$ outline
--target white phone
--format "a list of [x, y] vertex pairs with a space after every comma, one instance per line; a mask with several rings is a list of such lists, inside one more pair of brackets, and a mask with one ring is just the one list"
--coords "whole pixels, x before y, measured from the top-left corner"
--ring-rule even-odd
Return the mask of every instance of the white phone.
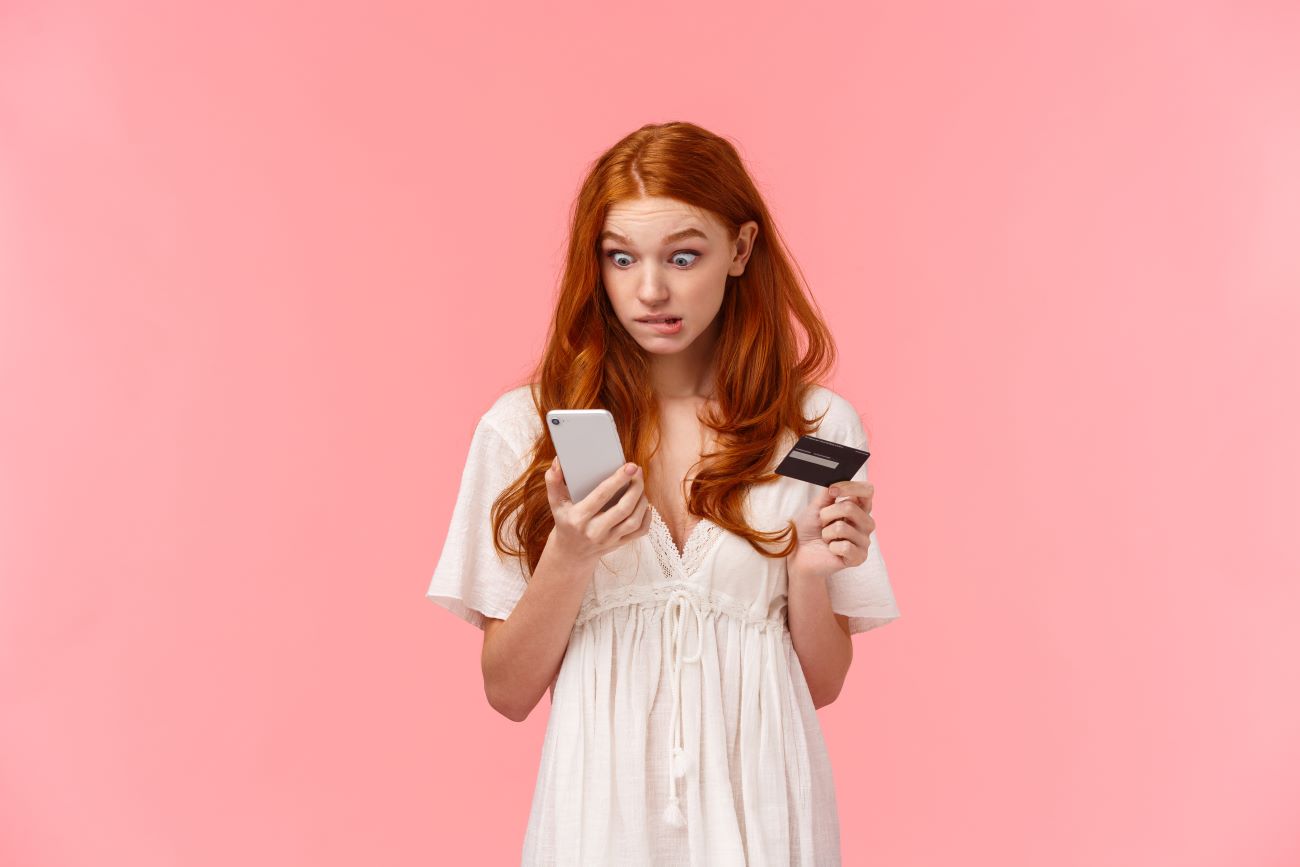
[[[624, 454], [612, 414], [606, 409], [553, 409], [546, 413], [547, 426], [572, 500], [577, 503], [626, 463]], [[600, 508], [601, 513], [616, 503], [629, 486], [630, 482]]]

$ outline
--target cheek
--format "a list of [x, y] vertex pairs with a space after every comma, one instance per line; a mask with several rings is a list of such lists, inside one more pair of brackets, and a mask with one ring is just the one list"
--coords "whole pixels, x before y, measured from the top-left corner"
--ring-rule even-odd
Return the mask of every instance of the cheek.
[[625, 295], [617, 274], [611, 273], [609, 269], [601, 267], [601, 276], [602, 290], [616, 308], [622, 303], [622, 299]]
[[691, 308], [698, 313], [713, 313], [720, 307], [725, 295], [726, 277], [726, 267], [723, 268], [692, 274], [689, 283], [683, 285], [681, 293]]
[[620, 313], [629, 304], [627, 287], [623, 286], [614, 274], [602, 274], [601, 278], [604, 294], [610, 300], [610, 304], [616, 313]]

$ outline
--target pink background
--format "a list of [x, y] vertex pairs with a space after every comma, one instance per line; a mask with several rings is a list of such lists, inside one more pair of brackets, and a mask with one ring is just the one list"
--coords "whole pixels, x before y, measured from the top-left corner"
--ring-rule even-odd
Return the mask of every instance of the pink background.
[[821, 712], [836, 771], [846, 865], [1293, 865], [1300, 862], [1300, 506], [1300, 253], [1300, 7], [1293, 3], [879, 3], [772, 10], [756, 4], [538, 5], [6, 2], [0, 13], [0, 862], [14, 865], [517, 864], [547, 713], [546, 699], [521, 726], [494, 714], [481, 695], [478, 632], [424, 600], [476, 417], [536, 359], [550, 313], [571, 199], [588, 160], [641, 123], [686, 118], [737, 140], [839, 340], [843, 363], [831, 384], [862, 410], [872, 441], [878, 533], [904, 617], [855, 641], [855, 662], [841, 699]]

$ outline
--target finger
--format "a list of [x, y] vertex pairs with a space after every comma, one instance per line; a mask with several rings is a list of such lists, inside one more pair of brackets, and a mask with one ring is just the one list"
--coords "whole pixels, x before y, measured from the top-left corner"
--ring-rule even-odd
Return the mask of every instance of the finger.
[[625, 532], [622, 525], [634, 516], [635, 512], [644, 496], [644, 476], [639, 472], [625, 483], [626, 489], [614, 495], [618, 498], [608, 509], [591, 519], [592, 529], [597, 533], [603, 535], [611, 532], [617, 536]]
[[832, 505], [838, 505], [842, 503], [846, 503], [853, 507], [868, 511], [872, 508], [872, 497], [864, 497], [857, 495], [845, 495], [841, 493], [839, 496], [835, 496]]
[[636, 464], [629, 462], [621, 466], [576, 504], [577, 513], [586, 522], [599, 515], [602, 507], [634, 480], [634, 473], [639, 474], [639, 468]]
[[873, 494], [874, 490], [874, 485], [869, 482], [857, 480], [844, 480], [833, 483], [829, 486], [830, 490], [837, 496], [869, 496]]
[[823, 525], [841, 519], [849, 521], [860, 529], [867, 528], [869, 523], [874, 526], [869, 511], [858, 503], [855, 499], [841, 499], [821, 509], [819, 513]]
[[848, 497], [852, 498], [868, 509], [874, 494], [874, 484], [865, 481], [847, 480], [834, 483], [829, 487], [828, 492], [833, 498]]
[[828, 544], [828, 548], [835, 554], [841, 557], [846, 567], [859, 565], [866, 561], [866, 555], [860, 547], [847, 540], [836, 540]]
[[824, 526], [821, 534], [823, 541], [829, 544], [833, 542], [843, 540], [865, 548], [869, 541], [869, 534], [850, 522], [841, 518], [837, 518]]
[[621, 543], [628, 541], [637, 536], [642, 529], [648, 527], [650, 514], [649, 509], [649, 502], [642, 491], [629, 516], [619, 523], [613, 530]]
[[816, 504], [819, 510], [823, 509], [837, 502], [837, 497], [832, 488], [823, 488], [816, 498]]

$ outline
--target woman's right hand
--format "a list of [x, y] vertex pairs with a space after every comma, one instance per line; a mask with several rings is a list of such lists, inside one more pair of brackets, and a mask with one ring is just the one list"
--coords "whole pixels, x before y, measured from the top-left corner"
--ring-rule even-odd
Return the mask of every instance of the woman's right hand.
[[[552, 536], [567, 556], [576, 560], [594, 562], [604, 555], [648, 533], [650, 522], [649, 502], [644, 494], [644, 474], [638, 465], [631, 463], [623, 465], [579, 502], [572, 501], [557, 457], [545, 474], [548, 497], [555, 524]], [[615, 503], [602, 513], [599, 508], [621, 491], [625, 484], [627, 488]]]

